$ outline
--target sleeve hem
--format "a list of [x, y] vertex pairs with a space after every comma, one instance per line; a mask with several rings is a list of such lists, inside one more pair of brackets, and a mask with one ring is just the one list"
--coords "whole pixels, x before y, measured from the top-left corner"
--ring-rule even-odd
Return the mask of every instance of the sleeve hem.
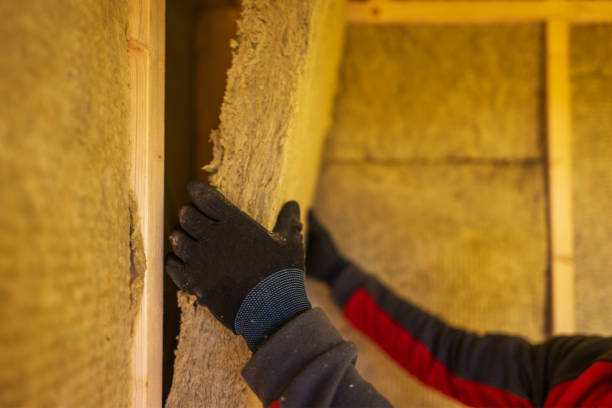
[[247, 383], [265, 405], [279, 398], [292, 379], [312, 360], [321, 354], [344, 341], [320, 308], [313, 308], [299, 315], [285, 324], [258, 349], [242, 371], [243, 376]]

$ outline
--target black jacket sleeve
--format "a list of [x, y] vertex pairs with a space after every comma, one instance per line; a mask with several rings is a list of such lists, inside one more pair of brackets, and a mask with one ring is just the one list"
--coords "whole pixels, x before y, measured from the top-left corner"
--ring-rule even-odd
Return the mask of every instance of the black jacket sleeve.
[[[480, 335], [449, 325], [397, 296], [374, 278], [349, 265], [333, 284], [332, 293], [349, 321], [377, 344], [419, 381], [469, 406], [493, 407], [574, 406], [612, 406], [612, 338], [593, 336], [558, 336], [540, 344], [532, 344], [521, 337], [502, 334]], [[295, 407], [390, 407], [390, 403], [359, 375], [354, 366], [357, 356], [356, 348], [352, 343], [344, 341], [320, 309], [310, 309], [287, 322], [259, 347], [243, 371], [244, 378], [266, 406]]]
[[332, 294], [343, 310], [345, 317], [358, 329], [369, 337], [418, 380], [467, 405], [488, 407], [547, 406], [601, 406], [612, 405], [612, 338], [592, 336], [565, 336], [555, 337], [541, 344], [534, 345], [519, 337], [502, 334], [480, 335], [448, 325], [442, 320], [425, 312], [409, 302], [400, 298], [374, 278], [350, 264], [335, 281], [332, 287]]
[[390, 403], [359, 375], [354, 366], [357, 356], [357, 351], [354, 344], [343, 340], [321, 309], [315, 308], [302, 313], [285, 324], [257, 349], [252, 358], [242, 371], [243, 377], [266, 407], [276, 403], [281, 407], [391, 407]]

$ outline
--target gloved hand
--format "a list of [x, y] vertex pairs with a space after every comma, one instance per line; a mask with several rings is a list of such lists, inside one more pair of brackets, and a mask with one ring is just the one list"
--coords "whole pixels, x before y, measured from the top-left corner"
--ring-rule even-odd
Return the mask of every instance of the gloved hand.
[[194, 181], [187, 184], [187, 193], [193, 203], [182, 207], [179, 214], [180, 227], [176, 227], [169, 237], [174, 252], [166, 258], [166, 270], [179, 288], [196, 296], [199, 303], [208, 307], [218, 320], [234, 332], [245, 336], [250, 347], [256, 346], [269, 332], [295, 314], [310, 308], [304, 289], [304, 253], [298, 204], [293, 201], [286, 203], [279, 213], [274, 231], [270, 232], [230, 202], [214, 188], [202, 182]]
[[309, 231], [307, 240], [306, 269], [308, 275], [326, 282], [331, 285], [340, 274], [349, 264], [342, 256], [336, 248], [330, 235], [326, 229], [320, 223], [312, 210], [308, 214]]

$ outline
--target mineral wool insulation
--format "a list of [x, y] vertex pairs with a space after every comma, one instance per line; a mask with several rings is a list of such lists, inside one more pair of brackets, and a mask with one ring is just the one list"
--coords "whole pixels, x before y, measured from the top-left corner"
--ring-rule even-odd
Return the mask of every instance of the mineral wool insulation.
[[[539, 25], [500, 25], [394, 26], [352, 25], [348, 29], [333, 123], [327, 145], [315, 206], [345, 255], [394, 289], [399, 294], [458, 326], [477, 331], [505, 331], [538, 340], [544, 337], [545, 285], [547, 262], [546, 198], [541, 116], [542, 75], [542, 31]], [[358, 343], [359, 351], [358, 370], [398, 407], [427, 407], [456, 406], [454, 402], [418, 383], [343, 320], [320, 285], [310, 285], [317, 301], [322, 302], [346, 337]]]
[[[362, 25], [349, 27], [341, 69], [340, 86], [315, 205], [345, 254], [404, 297], [462, 327], [478, 331], [505, 331], [538, 341], [545, 335], [545, 293], [547, 258], [545, 167], [542, 135], [543, 53], [541, 27], [534, 25], [494, 26], [448, 26], [388, 27]], [[611, 208], [612, 119], [612, 25], [601, 24], [573, 26], [571, 33], [571, 77], [573, 109], [573, 162], [577, 331], [610, 335], [611, 285], [609, 274], [612, 262], [608, 248], [612, 239]], [[396, 406], [451, 406], [455, 404], [415, 382], [342, 319], [323, 286], [311, 283], [311, 296], [323, 305], [346, 336], [359, 344], [358, 369]]]
[[2, 63], [0, 67], [0, 145], [0, 402], [0, 407], [124, 407], [129, 405], [129, 382], [132, 341], [133, 312], [139, 301], [144, 257], [136, 217], [136, 209], [129, 190], [128, 67], [126, 46], [127, 2], [117, 0], [69, 0], [61, 2], [3, 0], [0, 4], [0, 28]]
[[[248, 0], [243, 2], [234, 49], [232, 66], [229, 71], [218, 131], [213, 133], [215, 159], [207, 168], [214, 173], [210, 180], [231, 200], [264, 225], [271, 228], [277, 212], [285, 201], [295, 198], [305, 210], [311, 203], [320, 162], [322, 143], [329, 123], [344, 24], [344, 0], [308, 0], [272, 1]], [[182, 312], [181, 327], [172, 386], [166, 407], [235, 406], [261, 406], [243, 380], [239, 372], [251, 355], [243, 340], [235, 336], [214, 319], [207, 309], [194, 305], [194, 299], [184, 294], [178, 297]]]
[[573, 110], [573, 164], [575, 231], [576, 293], [577, 331], [612, 335], [612, 281], [610, 273], [612, 269], [612, 217], [612, 123], [612, 25], [608, 24], [575, 26], [571, 32], [571, 66]]

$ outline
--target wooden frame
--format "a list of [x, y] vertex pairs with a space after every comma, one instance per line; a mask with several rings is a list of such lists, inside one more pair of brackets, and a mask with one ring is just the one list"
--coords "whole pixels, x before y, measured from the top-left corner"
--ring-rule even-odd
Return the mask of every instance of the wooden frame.
[[546, 33], [546, 85], [548, 173], [549, 219], [550, 236], [549, 253], [551, 272], [551, 330], [553, 334], [572, 333], [575, 329], [575, 317], [573, 219], [571, 136], [571, 104], [569, 68], [569, 25], [564, 21], [552, 20], [547, 22]]
[[410, 2], [402, 1], [372, 0], [365, 2], [349, 2], [347, 19], [349, 23], [390, 24], [502, 23], [539, 22], [546, 23], [546, 74], [547, 152], [550, 244], [549, 251], [551, 271], [551, 334], [570, 333], [575, 331], [574, 256], [573, 204], [572, 187], [571, 101], [569, 70], [569, 25], [575, 23], [612, 22], [612, 1], [473, 1]]
[[555, 20], [570, 22], [599, 22], [612, 21], [612, 2], [606, 1], [468, 1], [413, 2], [403, 1], [383, 1], [376, 0], [367, 2], [350, 2], [348, 9], [348, 23], [483, 23], [508, 22], [533, 22]]
[[164, 100], [165, 44], [165, 0], [130, 0], [128, 38], [130, 118], [131, 152], [131, 186], [136, 196], [146, 261], [146, 267], [142, 299], [134, 327], [134, 339], [132, 355], [131, 395], [132, 407], [162, 407], [162, 327], [163, 305], [163, 215], [164, 165]]

